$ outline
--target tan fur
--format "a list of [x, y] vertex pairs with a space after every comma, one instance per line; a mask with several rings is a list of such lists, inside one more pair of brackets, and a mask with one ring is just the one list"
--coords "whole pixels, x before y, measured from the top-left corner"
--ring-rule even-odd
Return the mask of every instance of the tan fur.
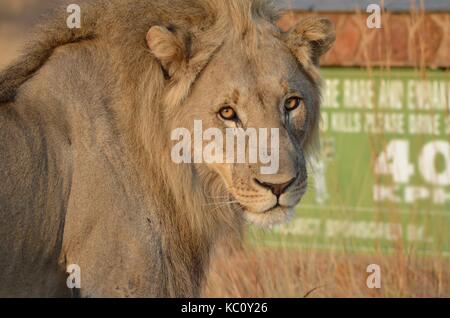
[[[270, 3], [260, 0], [182, 0], [163, 2], [155, 0], [115, 0], [82, 3], [82, 29], [69, 30], [65, 26], [65, 8], [60, 9], [42, 28], [22, 58], [0, 75], [0, 139], [3, 146], [0, 173], [8, 177], [0, 181], [1, 214], [0, 233], [0, 296], [66, 296], [70, 294], [65, 286], [64, 271], [67, 264], [79, 264], [83, 273], [81, 296], [113, 296], [156, 297], [198, 296], [213, 246], [220, 237], [239, 236], [242, 229], [243, 211], [237, 204], [220, 202], [231, 196], [242, 199], [268, 196], [248, 183], [256, 168], [174, 164], [170, 157], [170, 134], [173, 128], [189, 126], [194, 118], [204, 118], [206, 124], [216, 125], [216, 116], [208, 116], [216, 98], [240, 81], [244, 84], [230, 89], [230, 97], [237, 88], [239, 98], [233, 100], [251, 127], [281, 127], [275, 104], [288, 87], [303, 89], [308, 103], [306, 124], [282, 133], [282, 169], [271, 181], [276, 182], [300, 171], [301, 177], [285, 201], [295, 205], [303, 193], [306, 176], [303, 150], [313, 141], [312, 135], [319, 118], [319, 86], [317, 82], [316, 59], [331, 45], [331, 30], [321, 21], [297, 27], [290, 34], [283, 34], [274, 24], [277, 14]], [[296, 49], [295, 34], [303, 36], [300, 45], [310, 56]], [[291, 83], [282, 85], [276, 75]]]

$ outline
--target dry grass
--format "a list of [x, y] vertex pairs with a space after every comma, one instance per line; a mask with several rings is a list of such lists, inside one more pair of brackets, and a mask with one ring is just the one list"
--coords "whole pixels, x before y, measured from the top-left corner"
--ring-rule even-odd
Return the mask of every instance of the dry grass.
[[[236, 252], [221, 251], [214, 260], [204, 292], [204, 297], [260, 297], [264, 298], [279, 297], [450, 297], [450, 260], [437, 257], [429, 258], [414, 256], [408, 256], [403, 253], [388, 255], [377, 254], [371, 255], [307, 250], [287, 249], [274, 249], [249, 246]], [[369, 289], [366, 284], [367, 276], [366, 269], [369, 264], [378, 264], [381, 268], [381, 289]]]

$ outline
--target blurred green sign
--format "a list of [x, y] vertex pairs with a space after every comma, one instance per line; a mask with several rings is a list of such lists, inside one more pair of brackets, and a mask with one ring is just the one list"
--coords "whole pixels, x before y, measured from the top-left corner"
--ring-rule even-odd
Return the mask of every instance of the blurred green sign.
[[256, 231], [257, 239], [270, 243], [331, 249], [372, 250], [377, 249], [385, 251], [400, 249], [422, 253], [450, 254], [450, 81], [447, 73], [443, 71], [428, 71], [424, 74], [418, 71], [401, 69], [372, 71], [347, 68], [321, 69], [326, 83], [324, 93], [322, 133], [322, 157], [318, 160], [311, 160], [310, 186], [308, 193], [297, 208], [295, 219], [288, 224], [263, 233]]

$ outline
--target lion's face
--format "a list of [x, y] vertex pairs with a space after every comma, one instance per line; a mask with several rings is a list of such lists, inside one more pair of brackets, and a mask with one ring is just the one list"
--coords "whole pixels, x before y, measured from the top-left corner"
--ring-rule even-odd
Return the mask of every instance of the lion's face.
[[[263, 225], [281, 222], [289, 216], [306, 191], [307, 179], [304, 145], [317, 117], [318, 91], [302, 71], [295, 59], [286, 47], [274, 41], [259, 48], [255, 61], [250, 61], [246, 53], [229, 47], [222, 50], [213, 59], [195, 84], [187, 101], [181, 108], [181, 112], [178, 117], [182, 122], [178, 126], [188, 128], [191, 132], [191, 136], [195, 136], [194, 121], [201, 122], [203, 133], [211, 128], [220, 130], [223, 136], [222, 157], [209, 163], [199, 163], [195, 166], [202, 174], [211, 171], [221, 177], [224, 187], [229, 194], [219, 198], [218, 202], [232, 202], [241, 208], [248, 220]], [[261, 156], [255, 162], [249, 159], [250, 139], [246, 138], [245, 162], [237, 162], [237, 158], [231, 162], [226, 162], [226, 140], [227, 128], [241, 128], [247, 131], [253, 127], [258, 134], [258, 139], [266, 142], [275, 149], [253, 149], [257, 155], [262, 150], [272, 151], [271, 162], [261, 162]], [[278, 139], [271, 145], [270, 140], [274, 127], [278, 132]], [[206, 148], [212, 139], [202, 141], [202, 149]], [[262, 136], [259, 131], [266, 129], [268, 136]], [[192, 140], [192, 157], [196, 146]], [[256, 61], [263, 61], [257, 65]], [[237, 151], [235, 143], [235, 155]]]
[[[318, 59], [331, 45], [334, 39], [334, 33], [328, 20], [314, 18], [305, 20], [288, 33], [279, 36], [269, 32], [260, 34], [257, 41], [248, 45], [235, 38], [226, 40], [220, 48], [211, 58], [190, 87], [189, 93], [170, 118], [172, 132], [181, 128], [189, 132], [189, 149], [174, 151], [192, 162], [196, 176], [214, 175], [221, 180], [223, 192], [219, 197], [211, 197], [211, 203], [219, 205], [232, 204], [242, 211], [248, 220], [261, 225], [278, 224], [288, 218], [307, 190], [307, 173], [305, 155], [306, 147], [311, 144], [317, 130], [320, 96], [316, 68]], [[157, 26], [149, 31], [148, 40], [152, 52], [160, 61], [168, 76], [182, 81], [183, 70], [189, 67], [191, 61], [185, 60], [183, 35]], [[256, 143], [252, 143], [250, 137], [244, 137], [245, 151], [244, 160], [239, 160], [236, 155], [240, 144], [236, 142], [231, 148], [227, 142], [230, 129], [248, 132], [252, 129], [257, 135]], [[180, 135], [172, 134], [172, 141], [179, 140]], [[209, 160], [205, 160], [205, 152], [209, 153]], [[232, 151], [232, 157], [228, 157], [230, 147]], [[192, 61], [197, 59], [193, 53]], [[199, 122], [201, 131], [197, 132]], [[218, 134], [221, 141], [217, 144]]]

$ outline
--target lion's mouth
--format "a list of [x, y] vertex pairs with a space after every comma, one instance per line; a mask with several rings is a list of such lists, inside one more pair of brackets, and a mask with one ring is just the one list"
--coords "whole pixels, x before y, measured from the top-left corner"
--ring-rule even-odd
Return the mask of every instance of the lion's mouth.
[[298, 200], [298, 201], [295, 205], [289, 206], [280, 204], [280, 200], [278, 199], [276, 203], [273, 206], [266, 209], [262, 211], [254, 211], [252, 210], [248, 207], [241, 203], [238, 203], [239, 207], [245, 212], [255, 214], [269, 214], [276, 211], [294, 209], [297, 204], [301, 202], [301, 197], [303, 197], [305, 191], [302, 191], [301, 196]]
[[[245, 212], [256, 214], [268, 214], [276, 210], [283, 209], [292, 209], [301, 201], [300, 197], [298, 201], [295, 205], [290, 206], [281, 204], [279, 198], [277, 201], [274, 205], [264, 210], [260, 211], [255, 211], [251, 209], [251, 208], [242, 203], [237, 200], [235, 200], [235, 202], [240, 209]], [[303, 197], [303, 192], [302, 195]]]
[[282, 206], [278, 201], [275, 205], [270, 208], [267, 209], [259, 213], [264, 214], [265, 214], [275, 211], [275, 210], [280, 208], [281, 209], [288, 209], [293, 207]]
[[273, 207], [262, 212], [255, 212], [243, 207], [243, 214], [246, 220], [252, 224], [263, 227], [270, 227], [276, 225], [282, 224], [287, 222], [291, 219], [294, 214], [294, 207], [286, 207], [281, 205], [277, 203]]
[[300, 202], [302, 198], [305, 191], [302, 189], [300, 197], [296, 200], [295, 204], [291, 205], [285, 205], [281, 203], [279, 199], [273, 205], [269, 207], [264, 210], [254, 210], [251, 206], [247, 206], [240, 202], [237, 204], [242, 212], [245, 219], [251, 223], [263, 227], [270, 227], [276, 225], [282, 224], [288, 222], [295, 214], [295, 208]]

